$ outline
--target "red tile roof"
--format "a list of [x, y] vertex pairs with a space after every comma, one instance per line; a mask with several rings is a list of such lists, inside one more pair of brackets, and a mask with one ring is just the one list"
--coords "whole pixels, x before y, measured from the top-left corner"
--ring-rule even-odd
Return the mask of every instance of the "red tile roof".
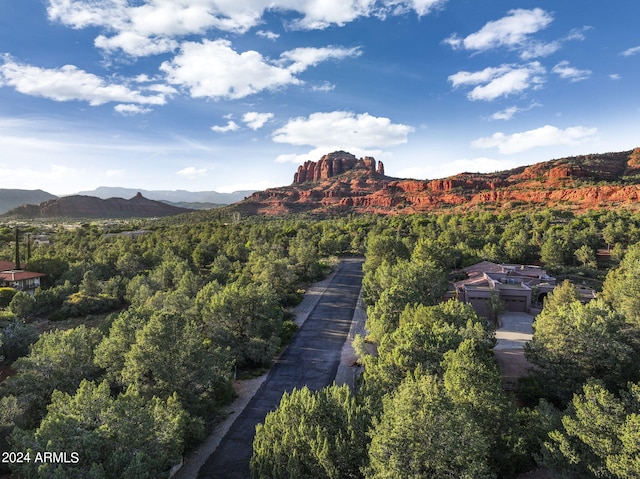
[[45, 276], [47, 274], [24, 271], [5, 271], [0, 273], [0, 279], [7, 281], [16, 281], [39, 278]]

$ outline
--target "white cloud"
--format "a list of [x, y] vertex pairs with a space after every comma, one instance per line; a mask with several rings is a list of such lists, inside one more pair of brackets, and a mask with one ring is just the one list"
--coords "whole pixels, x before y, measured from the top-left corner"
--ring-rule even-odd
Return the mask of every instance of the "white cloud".
[[327, 81], [324, 81], [321, 85], [311, 86], [312, 91], [327, 92], [332, 91], [335, 89], [335, 85]]
[[532, 103], [529, 107], [522, 108], [514, 106], [506, 108], [491, 115], [490, 119], [495, 120], [501, 120], [508, 121], [512, 119], [514, 115], [518, 113], [527, 111], [533, 108], [541, 106], [541, 104], [537, 103]]
[[5, 188], [13, 188], [18, 187], [28, 189], [41, 189], [43, 184], [54, 186], [67, 181], [71, 178], [77, 178], [81, 176], [83, 172], [79, 169], [57, 164], [53, 164], [43, 165], [37, 168], [29, 166], [21, 166], [0, 164], [0, 178]]
[[640, 46], [636, 46], [625, 50], [621, 53], [621, 55], [626, 56], [631, 56], [640, 53]]
[[[273, 133], [273, 141], [279, 143], [285, 143], [293, 145], [309, 145], [316, 148], [312, 154], [315, 159], [328, 152], [343, 149], [355, 154], [373, 154], [372, 150], [406, 143], [409, 133], [413, 132], [414, 128], [408, 125], [392, 123], [390, 119], [383, 117], [376, 117], [366, 113], [356, 115], [352, 112], [344, 111], [325, 112], [314, 113], [307, 117], [301, 117], [290, 120], [287, 124]], [[280, 156], [277, 161], [291, 161], [300, 162], [302, 156], [297, 155], [288, 157]]]
[[206, 40], [201, 43], [187, 42], [182, 45], [180, 53], [170, 62], [164, 62], [160, 68], [165, 72], [170, 83], [187, 87], [194, 98], [231, 99], [239, 99], [269, 89], [274, 89], [282, 86], [302, 83], [288, 69], [271, 64], [257, 51], [247, 51], [240, 54], [233, 50], [229, 41], [220, 39], [215, 41]]
[[610, 74], [609, 77], [610, 79], [615, 80], [619, 80], [621, 79], [621, 75], [619, 74]]
[[513, 106], [492, 114], [490, 119], [497, 120], [503, 120], [507, 121], [511, 119], [514, 115], [523, 110], [517, 107]]
[[300, 48], [285, 52], [277, 62], [271, 62], [256, 51], [236, 52], [228, 40], [219, 39], [214, 41], [205, 40], [201, 43], [187, 42], [182, 45], [180, 53], [171, 61], [163, 63], [160, 68], [167, 76], [168, 82], [188, 88], [193, 98], [202, 97], [216, 99], [239, 99], [259, 92], [302, 83], [295, 75], [301, 73], [308, 68], [328, 59], [342, 59], [359, 55], [361, 51], [357, 48], [326, 47], [322, 48]]
[[[216, 0], [140, 0], [133, 2], [122, 0], [48, 0], [48, 14], [50, 19], [76, 29], [95, 27], [105, 30], [95, 40], [95, 45], [108, 51], [121, 50], [132, 56], [144, 56], [169, 52], [176, 48], [176, 38], [192, 35], [202, 35], [213, 29], [226, 32], [243, 33], [260, 24], [266, 12], [284, 13], [290, 19], [288, 27], [298, 29], [323, 29], [333, 25], [342, 26], [359, 18], [374, 15], [383, 17], [389, 14], [398, 15], [412, 10], [421, 16], [429, 13], [446, 2], [446, 0]], [[278, 38], [276, 33], [260, 30], [257, 34], [270, 39]]]
[[501, 132], [497, 132], [490, 137], [486, 137], [475, 140], [471, 143], [471, 147], [484, 149], [487, 148], [498, 148], [498, 151], [503, 154], [511, 154], [518, 153], [538, 147], [562, 145], [577, 145], [593, 139], [598, 132], [597, 128], [590, 128], [582, 126], [570, 127], [563, 130], [551, 125], [545, 125], [543, 127], [523, 132], [507, 135]]
[[561, 78], [570, 80], [571, 82], [575, 82], [587, 79], [591, 76], [592, 72], [591, 70], [580, 70], [570, 66], [569, 61], [562, 61], [553, 67], [552, 72], [558, 74]]
[[12, 86], [19, 92], [28, 95], [42, 97], [57, 101], [87, 101], [91, 106], [96, 106], [111, 102], [120, 102], [136, 104], [157, 105], [162, 105], [166, 103], [165, 94], [159, 93], [152, 95], [146, 95], [142, 91], [129, 88], [126, 84], [108, 83], [98, 76], [84, 71], [72, 65], [68, 65], [55, 69], [49, 69], [41, 68], [16, 62], [7, 55], [0, 67], [0, 86]]
[[194, 179], [206, 176], [207, 172], [207, 168], [198, 168], [191, 166], [193, 167], [188, 167], [178, 171], [175, 173], [188, 179]]
[[419, 16], [424, 16], [441, 7], [445, 4], [447, 0], [412, 0], [408, 2], [408, 3]]
[[522, 50], [520, 53], [520, 57], [524, 60], [530, 60], [536, 58], [545, 57], [550, 55], [554, 53], [560, 49], [563, 43], [559, 41], [553, 41], [547, 43], [535, 42], [531, 42], [526, 45], [523, 45]]
[[138, 57], [156, 55], [176, 50], [178, 47], [178, 42], [169, 38], [161, 37], [148, 37], [135, 32], [127, 31], [123, 31], [111, 37], [100, 35], [94, 40], [94, 45], [98, 48], [112, 52], [121, 50], [131, 56]]
[[362, 51], [358, 48], [346, 48], [330, 46], [321, 48], [298, 48], [283, 53], [278, 64], [283, 65], [290, 63], [287, 69], [293, 73], [301, 73], [311, 66], [314, 66], [324, 61], [331, 59], [335, 59], [339, 60], [347, 58], [360, 56]]
[[273, 113], [248, 112], [243, 115], [242, 120], [244, 122], [254, 131], [263, 127], [268, 121], [274, 117]]
[[498, 47], [516, 47], [520, 48], [528, 44], [531, 35], [547, 27], [553, 20], [553, 15], [539, 8], [530, 10], [520, 9], [510, 10], [506, 16], [498, 20], [488, 22], [478, 31], [460, 39], [456, 34], [444, 41], [455, 48], [463, 48], [469, 50], [482, 51]]
[[148, 113], [152, 111], [152, 109], [139, 106], [140, 105], [128, 104], [119, 104], [114, 107], [114, 110], [118, 113], [125, 116], [131, 116], [139, 114], [144, 114]]
[[499, 97], [519, 93], [531, 88], [539, 88], [544, 81], [545, 69], [537, 62], [532, 62], [526, 65], [503, 65], [499, 67], [489, 67], [477, 72], [470, 72], [462, 71], [448, 77], [454, 88], [470, 85], [478, 85], [467, 95], [470, 100], [481, 100], [490, 101]]
[[271, 40], [275, 40], [279, 38], [281, 34], [274, 33], [276, 32], [262, 30], [258, 30], [256, 33], [257, 36]]
[[238, 124], [231, 120], [229, 120], [225, 126], [212, 126], [211, 129], [212, 131], [220, 133], [225, 133], [235, 131], [237, 131], [240, 127]]

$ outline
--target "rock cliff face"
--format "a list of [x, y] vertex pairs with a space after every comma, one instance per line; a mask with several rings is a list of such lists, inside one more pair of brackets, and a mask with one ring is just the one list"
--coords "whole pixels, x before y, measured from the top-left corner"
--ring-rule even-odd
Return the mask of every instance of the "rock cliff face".
[[24, 205], [9, 211], [1, 216], [16, 218], [50, 218], [54, 217], [77, 218], [116, 218], [170, 216], [188, 212], [192, 210], [173, 206], [157, 201], [150, 200], [139, 194], [128, 200], [120, 198], [110, 198], [106, 200], [89, 196], [77, 195], [69, 196], [43, 202], [38, 205]]
[[326, 155], [316, 162], [308, 162], [300, 166], [291, 186], [271, 189], [256, 193], [233, 207], [250, 214], [283, 214], [295, 212], [307, 212], [319, 215], [348, 212], [367, 212], [381, 214], [393, 214], [444, 211], [465, 211], [472, 209], [506, 210], [549, 207], [563, 208], [579, 211], [594, 208], [624, 208], [640, 210], [640, 148], [631, 151], [580, 156], [548, 161], [491, 174], [463, 173], [445, 179], [423, 180], [399, 179], [385, 176], [381, 163], [372, 158], [357, 159], [349, 153], [337, 152]]
[[352, 154], [344, 151], [338, 151], [323, 156], [318, 162], [308, 161], [299, 166], [298, 170], [294, 175], [293, 185], [307, 182], [318, 181], [334, 177], [354, 169], [384, 176], [384, 166], [382, 162], [379, 162], [376, 168], [376, 159], [369, 157], [358, 159]]

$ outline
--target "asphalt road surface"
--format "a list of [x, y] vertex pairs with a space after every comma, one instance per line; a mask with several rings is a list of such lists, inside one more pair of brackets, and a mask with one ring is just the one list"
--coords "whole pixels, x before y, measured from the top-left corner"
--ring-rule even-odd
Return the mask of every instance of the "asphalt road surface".
[[342, 261], [335, 274], [319, 301], [290, 344], [270, 371], [265, 381], [247, 406], [240, 414], [218, 446], [199, 471], [198, 479], [250, 479], [249, 463], [252, 452], [252, 444], [256, 425], [264, 421], [266, 414], [278, 406], [282, 393], [306, 386], [313, 390], [318, 390], [332, 383], [335, 379], [343, 345], [348, 333], [361, 286], [362, 274], [362, 259], [347, 259]]

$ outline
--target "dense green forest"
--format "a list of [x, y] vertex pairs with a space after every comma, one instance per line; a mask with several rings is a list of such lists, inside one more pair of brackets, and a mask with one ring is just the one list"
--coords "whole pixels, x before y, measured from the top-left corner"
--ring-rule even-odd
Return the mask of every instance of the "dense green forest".
[[[595, 212], [579, 215], [547, 209], [536, 213], [396, 216], [348, 216], [333, 219], [228, 217], [218, 212], [127, 224], [21, 225], [22, 234], [45, 234], [50, 240], [30, 249], [25, 269], [48, 274], [34, 295], [0, 288], [0, 355], [9, 377], [0, 384], [0, 451], [77, 451], [82, 460], [67, 464], [13, 464], [13, 472], [27, 478], [161, 478], [204, 438], [219, 417], [217, 411], [232, 400], [231, 378], [263, 371], [295, 330], [289, 309], [300, 301], [305, 286], [324, 276], [342, 255], [365, 255], [363, 290], [367, 306], [369, 336], [355, 341], [365, 371], [356, 393], [334, 386], [318, 392], [297, 390], [283, 397], [281, 405], [257, 430], [251, 467], [254, 477], [374, 478], [423, 477], [511, 477], [542, 464], [565, 477], [640, 477], [638, 446], [640, 319], [640, 215], [624, 212]], [[542, 264], [558, 277], [602, 290], [598, 300], [583, 306], [568, 282], [550, 296], [536, 322], [535, 337], [525, 352], [537, 371], [522, 382], [516, 396], [505, 394], [493, 356], [494, 324], [457, 301], [441, 302], [451, 271], [482, 260]], [[0, 227], [0, 259], [13, 261], [15, 226]], [[597, 264], [596, 249], [609, 248], [611, 264]], [[138, 236], [117, 234], [132, 229], [146, 231]]]

